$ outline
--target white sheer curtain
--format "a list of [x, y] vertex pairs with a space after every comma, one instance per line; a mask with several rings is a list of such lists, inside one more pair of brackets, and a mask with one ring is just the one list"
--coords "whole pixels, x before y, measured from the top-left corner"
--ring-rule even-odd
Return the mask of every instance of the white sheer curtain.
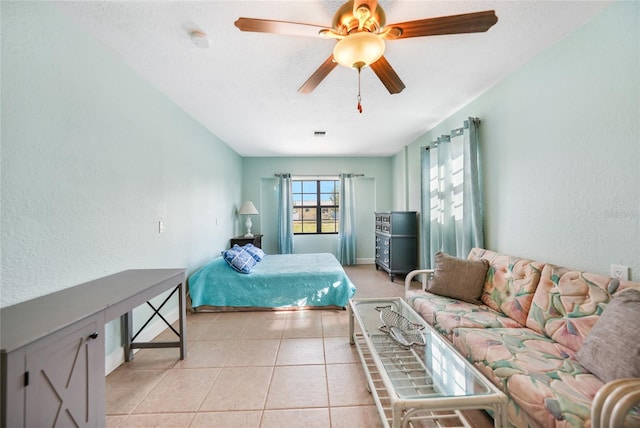
[[340, 215], [338, 241], [337, 258], [342, 265], [356, 265], [356, 239], [355, 202], [353, 174], [340, 174], [339, 207]]
[[453, 256], [466, 258], [472, 247], [484, 247], [483, 218], [483, 197], [481, 193], [481, 182], [478, 133], [479, 119], [471, 118], [464, 122], [464, 127], [451, 131], [451, 135], [443, 135], [428, 147], [422, 149], [421, 161], [422, 165], [422, 245], [423, 265], [427, 268], [434, 266], [435, 252], [442, 251]]
[[279, 178], [278, 187], [278, 252], [281, 254], [293, 254], [293, 211], [291, 174], [278, 174]]

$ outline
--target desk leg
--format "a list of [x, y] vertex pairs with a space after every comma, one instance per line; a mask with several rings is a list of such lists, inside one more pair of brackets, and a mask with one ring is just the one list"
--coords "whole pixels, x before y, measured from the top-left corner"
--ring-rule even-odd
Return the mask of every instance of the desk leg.
[[186, 300], [185, 285], [184, 280], [179, 286], [179, 318], [180, 348], [180, 359], [183, 360], [186, 358], [186, 348], [187, 344], [186, 337]]
[[[157, 309], [147, 301], [147, 303], [155, 312], [140, 329], [134, 336], [133, 331], [133, 318], [132, 311], [125, 313], [122, 317], [122, 335], [124, 346], [124, 359], [126, 363], [134, 359], [133, 349], [179, 347], [180, 349], [180, 360], [186, 359], [186, 349], [187, 345], [186, 336], [186, 295], [184, 281], [174, 289], [174, 290]], [[179, 319], [179, 323], [178, 332], [180, 337], [178, 342], [133, 342], [149, 323], [157, 314], [172, 330], [173, 328], [165, 318], [159, 313], [166, 302], [172, 297], [176, 290], [178, 291]]]
[[131, 346], [131, 342], [133, 333], [133, 322], [132, 311], [129, 311], [122, 316], [122, 335], [124, 346], [124, 358], [125, 362], [133, 361], [133, 350]]

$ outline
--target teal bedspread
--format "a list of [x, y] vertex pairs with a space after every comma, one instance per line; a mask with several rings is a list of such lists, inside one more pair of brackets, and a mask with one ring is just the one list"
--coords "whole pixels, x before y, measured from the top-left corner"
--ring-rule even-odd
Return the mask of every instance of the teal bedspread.
[[204, 305], [211, 306], [279, 308], [313, 306], [334, 306], [346, 307], [349, 299], [355, 294], [355, 287], [352, 283], [335, 257], [328, 253], [306, 254], [267, 255], [258, 263], [248, 275], [234, 271], [221, 257], [215, 259], [190, 276], [188, 282], [189, 292], [193, 309]]

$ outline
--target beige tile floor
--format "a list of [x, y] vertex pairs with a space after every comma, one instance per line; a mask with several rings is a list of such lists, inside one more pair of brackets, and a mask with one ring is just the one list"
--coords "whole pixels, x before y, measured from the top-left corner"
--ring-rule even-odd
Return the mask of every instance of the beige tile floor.
[[[355, 348], [349, 345], [347, 311], [342, 310], [276, 311], [189, 314], [187, 318], [188, 346], [186, 360], [178, 361], [176, 349], [144, 349], [136, 353], [134, 360], [122, 365], [107, 377], [106, 386], [107, 427], [250, 427], [270, 428], [299, 427], [312, 428], [365, 427], [369, 428], [382, 427], [371, 395], [366, 388], [366, 381]], [[398, 276], [392, 284], [385, 272], [377, 271], [371, 264], [344, 268], [358, 289], [356, 297], [404, 296], [403, 278]], [[473, 427], [481, 428], [492, 426], [492, 421], [481, 411], [469, 413]], [[169, 338], [174, 334], [166, 331], [157, 339]]]

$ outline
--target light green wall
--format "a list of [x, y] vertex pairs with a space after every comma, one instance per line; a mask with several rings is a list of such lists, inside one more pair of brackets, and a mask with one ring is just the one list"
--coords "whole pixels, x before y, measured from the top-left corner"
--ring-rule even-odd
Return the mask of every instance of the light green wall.
[[[409, 195], [420, 195], [419, 149], [438, 136], [460, 126], [469, 115], [481, 118], [481, 142], [484, 168], [486, 247], [498, 251], [607, 275], [611, 263], [631, 266], [634, 280], [640, 279], [640, 2], [615, 2], [592, 21], [574, 32], [437, 126], [409, 147], [408, 181]], [[409, 208], [420, 210], [420, 197], [409, 197]]]
[[393, 202], [392, 202], [394, 210], [402, 211], [403, 210], [409, 210], [408, 188], [407, 184], [408, 180], [407, 174], [408, 154], [408, 147], [405, 148], [392, 157], [392, 183], [394, 191], [392, 193]]
[[[357, 258], [359, 263], [373, 263], [375, 257], [374, 230], [375, 225], [373, 212], [377, 210], [390, 210], [392, 206], [392, 195], [391, 158], [348, 157], [334, 158], [317, 158], [245, 157], [243, 161], [244, 178], [243, 183], [243, 194], [245, 199], [252, 200], [261, 214], [253, 217], [253, 231], [263, 233], [263, 247], [267, 253], [277, 252], [277, 219], [275, 186], [277, 181], [273, 175], [277, 173], [290, 173], [295, 176], [300, 175], [315, 176], [338, 175], [342, 172], [364, 174], [364, 177], [356, 179], [356, 215], [358, 220], [356, 229], [357, 241]], [[322, 252], [336, 253], [337, 235], [314, 235], [312, 236], [294, 236], [294, 253]], [[243, 220], [238, 223], [237, 234], [244, 233]]]
[[[1, 2], [2, 21], [1, 240], [2, 307], [130, 268], [185, 267], [189, 273], [219, 253], [225, 246], [235, 227], [233, 204], [241, 201], [242, 158], [128, 68], [113, 52], [94, 40], [47, 2]], [[107, 353], [119, 346], [119, 323], [111, 323], [107, 329]], [[158, 234], [158, 221], [162, 217], [166, 232]]]

